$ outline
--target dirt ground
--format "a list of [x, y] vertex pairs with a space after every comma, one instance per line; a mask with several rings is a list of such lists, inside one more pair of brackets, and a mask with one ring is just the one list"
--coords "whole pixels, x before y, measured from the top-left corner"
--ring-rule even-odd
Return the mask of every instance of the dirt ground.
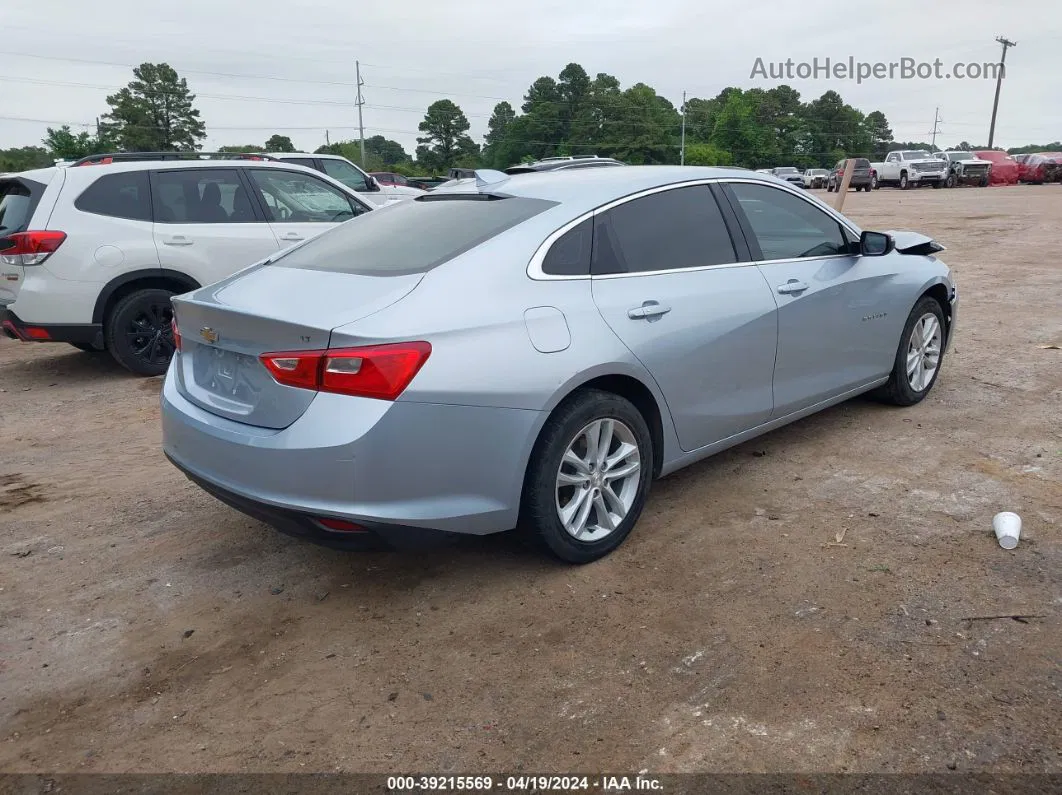
[[[960, 329], [933, 394], [906, 411], [854, 400], [658, 481], [638, 529], [613, 557], [580, 569], [553, 564], [503, 534], [427, 554], [343, 554], [291, 540], [225, 507], [186, 481], [161, 455], [156, 380], [130, 378], [105, 355], [0, 339], [0, 769], [8, 772], [135, 771], [581, 772], [794, 771], [1062, 771], [1062, 351], [1041, 347], [1062, 342], [1062, 186], [850, 193], [844, 210], [866, 228], [923, 230], [946, 243], [961, 295]], [[1025, 523], [1020, 546], [1004, 552], [990, 533], [991, 517], [1000, 510], [1018, 510]], [[1030, 618], [971, 619], [1014, 614]]]

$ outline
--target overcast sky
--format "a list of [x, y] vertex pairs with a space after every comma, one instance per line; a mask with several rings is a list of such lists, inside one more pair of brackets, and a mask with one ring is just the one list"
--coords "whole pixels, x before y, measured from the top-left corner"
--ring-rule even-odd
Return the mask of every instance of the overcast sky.
[[750, 77], [757, 56], [769, 62], [855, 59], [868, 62], [941, 59], [947, 72], [955, 62], [998, 62], [1002, 34], [1019, 44], [1008, 52], [995, 143], [1005, 147], [1062, 139], [1062, 111], [1058, 75], [1062, 66], [1062, 17], [1054, 0], [1025, 0], [1006, 4], [991, 0], [944, 4], [899, 0], [871, 7], [844, 0], [756, 0], [740, 4], [710, 0], [540, 0], [536, 3], [480, 0], [406, 0], [402, 2], [323, 0], [237, 2], [233, 0], [189, 0], [166, 4], [139, 0], [0, 0], [0, 147], [38, 144], [47, 126], [89, 124], [108, 110], [104, 98], [131, 80], [131, 67], [145, 60], [169, 62], [190, 83], [209, 134], [205, 149], [225, 144], [260, 144], [273, 132], [289, 135], [300, 149], [311, 150], [324, 143], [327, 129], [333, 140], [357, 138], [353, 62], [362, 62], [365, 135], [382, 134], [413, 150], [419, 122], [431, 101], [447, 96], [463, 107], [480, 141], [494, 103], [505, 98], [517, 108], [529, 83], [542, 74], [555, 76], [569, 61], [579, 62], [591, 75], [607, 71], [625, 86], [644, 81], [679, 106], [682, 95], [712, 97], [726, 86], [753, 87], [790, 83], [807, 101], [832, 88], [861, 111], [882, 110], [899, 140], [928, 140], [937, 105], [940, 109], [940, 145], [987, 142], [995, 79], [870, 80], [864, 83], [826, 78], [767, 80]]

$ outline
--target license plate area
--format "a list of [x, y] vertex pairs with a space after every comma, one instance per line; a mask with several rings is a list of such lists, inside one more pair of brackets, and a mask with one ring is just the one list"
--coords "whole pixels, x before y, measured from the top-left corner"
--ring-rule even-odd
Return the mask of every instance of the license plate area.
[[196, 385], [210, 394], [242, 406], [254, 406], [261, 386], [254, 381], [261, 380], [262, 368], [256, 357], [234, 351], [202, 345], [198, 345], [195, 354], [193, 369]]

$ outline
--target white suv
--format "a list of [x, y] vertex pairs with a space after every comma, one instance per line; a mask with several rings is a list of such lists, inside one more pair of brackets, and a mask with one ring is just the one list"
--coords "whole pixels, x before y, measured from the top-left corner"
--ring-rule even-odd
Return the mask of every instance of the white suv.
[[424, 190], [410, 186], [394, 185], [382, 185], [352, 162], [341, 156], [325, 154], [291, 153], [266, 153], [268, 158], [304, 166], [321, 172], [343, 183], [360, 194], [366, 199], [376, 205], [383, 205], [397, 201], [407, 200], [425, 194]]
[[296, 164], [249, 160], [138, 160], [116, 156], [113, 164], [46, 168], [0, 177], [0, 325], [8, 337], [26, 341], [66, 342], [82, 350], [108, 350], [119, 363], [136, 374], [157, 375], [165, 371], [173, 352], [171, 297], [214, 282], [349, 219], [373, 210], [374, 206], [339, 181]]

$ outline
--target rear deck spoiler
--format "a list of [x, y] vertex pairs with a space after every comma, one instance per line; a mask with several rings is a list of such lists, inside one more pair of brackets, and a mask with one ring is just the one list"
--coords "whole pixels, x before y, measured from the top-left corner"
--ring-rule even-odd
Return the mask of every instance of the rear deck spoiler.
[[886, 233], [892, 237], [895, 243], [895, 250], [900, 253], [914, 255], [931, 255], [946, 250], [944, 246], [928, 236], [919, 233], [907, 231], [890, 231]]

